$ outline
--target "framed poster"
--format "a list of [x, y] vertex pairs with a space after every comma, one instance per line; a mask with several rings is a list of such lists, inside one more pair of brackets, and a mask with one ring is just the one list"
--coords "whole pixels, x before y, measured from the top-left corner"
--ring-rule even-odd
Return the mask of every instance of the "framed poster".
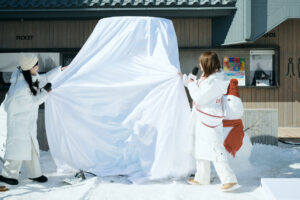
[[238, 85], [241, 86], [245, 86], [245, 58], [241, 57], [231, 57], [225, 56], [223, 59], [223, 68], [225, 73], [230, 79], [234, 78], [238, 80]]
[[250, 75], [251, 85], [254, 86], [269, 86], [273, 85], [274, 80], [274, 66], [273, 57], [276, 51], [272, 50], [251, 50], [250, 53]]

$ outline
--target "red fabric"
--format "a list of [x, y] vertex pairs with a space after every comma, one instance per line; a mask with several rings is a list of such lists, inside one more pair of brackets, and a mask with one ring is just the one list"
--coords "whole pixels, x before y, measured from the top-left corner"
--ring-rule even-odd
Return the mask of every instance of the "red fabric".
[[244, 134], [243, 127], [244, 129], [243, 124], [241, 119], [236, 119], [238, 120], [223, 120], [223, 127], [233, 127], [227, 136], [224, 142], [224, 146], [227, 151], [235, 157], [236, 152], [241, 148], [243, 141]]
[[203, 122], [201, 122], [202, 124], [210, 128], [215, 128], [221, 125], [222, 124], [220, 124], [216, 126], [211, 126], [207, 124], [206, 124]]
[[197, 104], [193, 102], [193, 106], [194, 105], [196, 110], [201, 113], [211, 117], [218, 118], [224, 118], [224, 116], [219, 116], [213, 115], [206, 113], [201, 110], [197, 108]]
[[232, 79], [231, 78], [230, 83], [228, 87], [227, 94], [225, 95], [232, 95], [240, 98], [240, 96], [238, 88], [238, 80], [236, 79]]

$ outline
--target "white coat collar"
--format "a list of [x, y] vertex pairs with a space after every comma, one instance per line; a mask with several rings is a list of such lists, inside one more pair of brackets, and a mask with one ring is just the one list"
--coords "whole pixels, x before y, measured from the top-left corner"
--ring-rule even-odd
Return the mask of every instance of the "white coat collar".
[[230, 82], [230, 79], [225, 74], [223, 70], [218, 71], [220, 72], [215, 72], [215, 73], [210, 75], [207, 79], [200, 81], [199, 85], [205, 84], [203, 85], [209, 84], [207, 85], [213, 84], [217, 84], [220, 89], [225, 93], [227, 92], [227, 89]]

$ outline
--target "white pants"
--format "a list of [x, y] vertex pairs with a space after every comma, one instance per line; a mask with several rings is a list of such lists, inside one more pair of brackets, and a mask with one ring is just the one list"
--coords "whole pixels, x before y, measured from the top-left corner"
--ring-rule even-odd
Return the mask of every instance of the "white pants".
[[[222, 184], [231, 183], [237, 183], [237, 180], [235, 175], [229, 165], [227, 161], [219, 161], [217, 162], [213, 162], [215, 168], [220, 180]], [[210, 184], [210, 176], [211, 172], [210, 165], [210, 161], [206, 160], [197, 160], [196, 162], [197, 172], [196, 172], [194, 180], [200, 183], [201, 184], [206, 184], [204, 185]]]
[[[42, 174], [39, 161], [38, 159], [38, 155], [33, 144], [33, 142], [31, 142], [32, 146], [31, 147], [31, 160], [24, 160], [24, 164], [29, 178], [36, 178], [41, 176]], [[2, 169], [2, 176], [9, 178], [18, 179], [20, 170], [23, 162], [22, 160], [6, 160], [4, 164], [5, 169]]]

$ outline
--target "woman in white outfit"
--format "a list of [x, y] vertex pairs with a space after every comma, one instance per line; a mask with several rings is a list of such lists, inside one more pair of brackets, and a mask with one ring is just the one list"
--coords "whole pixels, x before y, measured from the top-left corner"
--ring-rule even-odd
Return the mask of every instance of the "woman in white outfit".
[[24, 162], [28, 176], [31, 179], [38, 182], [47, 182], [47, 177], [43, 176], [41, 170], [38, 158], [39, 154], [39, 147], [37, 139], [37, 122], [39, 105], [43, 103], [47, 98], [48, 94], [51, 90], [51, 83], [49, 83], [54, 77], [67, 67], [58, 67], [43, 75], [39, 75], [37, 72], [38, 68], [38, 59], [36, 55], [32, 54], [22, 54], [20, 58], [20, 66], [13, 73], [10, 81], [11, 85], [4, 101], [4, 108], [7, 113], [7, 136], [4, 167], [0, 176], [0, 181], [13, 185], [18, 185], [18, 180], [19, 172], [24, 160]]
[[213, 52], [205, 52], [199, 57], [200, 67], [203, 73], [199, 81], [188, 80], [188, 89], [193, 101], [193, 107], [190, 127], [194, 137], [194, 145], [197, 171], [194, 178], [189, 180], [189, 184], [210, 184], [210, 162], [212, 161], [222, 184], [221, 190], [224, 191], [232, 189], [237, 185], [237, 180], [233, 172], [228, 163], [224, 146], [223, 130], [222, 120], [224, 119], [223, 105], [223, 95], [227, 93], [227, 89], [230, 81], [220, 69], [220, 63], [217, 54]]

